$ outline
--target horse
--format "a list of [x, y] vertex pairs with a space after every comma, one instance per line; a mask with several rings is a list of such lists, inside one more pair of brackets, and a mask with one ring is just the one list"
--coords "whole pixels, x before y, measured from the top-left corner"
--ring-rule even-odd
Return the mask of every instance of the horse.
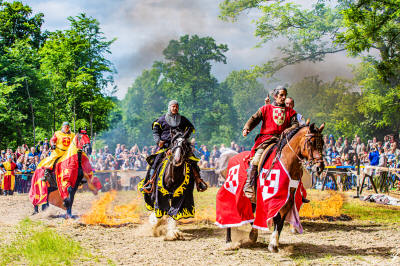
[[85, 130], [79, 129], [65, 153], [55, 162], [55, 166], [48, 181], [44, 181], [44, 173], [45, 169], [43, 167], [36, 169], [32, 179], [31, 188], [29, 194], [30, 199], [36, 210], [36, 206], [49, 203], [62, 209], [66, 210], [65, 218], [72, 218], [72, 207], [77, 189], [83, 183], [87, 183], [90, 190], [97, 196], [98, 190], [94, 183], [92, 167], [86, 154], [90, 155], [92, 150], [90, 140]]
[[[287, 134], [280, 143], [281, 145], [280, 160], [294, 182], [300, 182], [303, 173], [301, 161], [308, 160], [314, 164], [316, 170], [319, 174], [323, 171], [324, 167], [322, 154], [323, 144], [322, 132], [324, 127], [323, 123], [318, 129], [314, 124], [308, 125], [298, 128]], [[272, 252], [278, 252], [279, 243], [279, 239], [286, 217], [291, 210], [294, 204], [295, 194], [297, 188], [290, 186], [289, 197], [285, 204], [273, 218], [273, 226], [274, 230], [271, 235], [268, 249]], [[235, 249], [239, 247], [231, 244], [231, 227], [227, 227], [226, 234], [226, 242], [229, 249]], [[254, 244], [257, 240], [259, 230], [253, 227], [250, 232], [249, 237], [249, 242]], [[253, 205], [253, 213], [257, 207], [254, 203]]]
[[[145, 200], [147, 209], [153, 211], [148, 219], [153, 228], [153, 235], [158, 237], [161, 226], [166, 220], [160, 219], [167, 215], [167, 225], [164, 240], [184, 240], [184, 236], [178, 229], [176, 225], [176, 221], [183, 218], [190, 218], [194, 217], [194, 201], [193, 197], [194, 181], [191, 165], [188, 158], [191, 153], [191, 147], [186, 138], [187, 133], [173, 133], [171, 149], [163, 160], [158, 168], [155, 172], [155, 176], [151, 193], [149, 194], [142, 192]], [[138, 189], [143, 188], [144, 178], [138, 186]]]
[[226, 178], [228, 165], [228, 161], [234, 156], [238, 154], [239, 153], [233, 150], [229, 149], [228, 150], [222, 153], [218, 159], [217, 164], [217, 168], [216, 166], [215, 172], [219, 177], [225, 180]]

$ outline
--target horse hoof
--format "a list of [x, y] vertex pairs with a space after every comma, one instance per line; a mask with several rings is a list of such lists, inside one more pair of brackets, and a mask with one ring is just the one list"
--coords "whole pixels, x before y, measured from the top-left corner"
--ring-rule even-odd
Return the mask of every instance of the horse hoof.
[[178, 230], [175, 230], [167, 232], [166, 237], [165, 235], [164, 241], [170, 241], [181, 240], [185, 240], [183, 234]]
[[249, 239], [250, 243], [256, 243], [258, 238], [258, 230], [256, 229], [252, 229], [249, 235]]
[[238, 250], [240, 247], [241, 243], [237, 242], [228, 242], [223, 249], [223, 250], [227, 251]]
[[273, 253], [277, 253], [279, 251], [277, 246], [269, 244], [271, 245], [268, 246], [268, 250]]

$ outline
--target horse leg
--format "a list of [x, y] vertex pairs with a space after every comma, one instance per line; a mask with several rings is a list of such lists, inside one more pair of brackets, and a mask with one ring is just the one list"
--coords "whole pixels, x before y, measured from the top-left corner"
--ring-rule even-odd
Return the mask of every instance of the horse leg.
[[226, 230], [226, 243], [228, 243], [232, 242], [231, 235], [231, 229], [229, 226]]
[[[254, 228], [252, 228], [249, 234], [249, 239], [251, 243], [256, 243], [258, 238], [258, 230]], [[252, 203], [252, 212], [255, 213], [256, 209], [256, 204]], [[253, 225], [253, 222], [250, 224]]]
[[167, 226], [167, 231], [166, 235], [164, 239], [165, 241], [184, 240], [184, 236], [183, 235], [178, 229], [176, 225], [176, 221], [171, 217], [168, 217]]
[[66, 207], [66, 218], [72, 218], [72, 207], [74, 199], [74, 197], [76, 190], [75, 191], [72, 187], [68, 187], [68, 196], [66, 200], [65, 199]]
[[271, 234], [269, 246], [268, 247], [269, 251], [274, 252], [274, 253], [278, 252], [279, 242], [279, 237], [283, 227], [285, 218], [286, 218], [286, 215], [282, 218], [280, 213], [279, 213], [273, 218], [274, 224], [274, 230], [272, 234]]

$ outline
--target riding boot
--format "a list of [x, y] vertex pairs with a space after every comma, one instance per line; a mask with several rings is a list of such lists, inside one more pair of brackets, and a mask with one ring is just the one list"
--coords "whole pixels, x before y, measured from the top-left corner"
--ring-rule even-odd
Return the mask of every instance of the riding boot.
[[37, 204], [35, 207], [34, 205], [34, 212], [31, 214], [34, 215], [39, 213], [39, 212]]
[[306, 198], [302, 196], [302, 202], [304, 203], [308, 203], [311, 201]]
[[50, 168], [46, 168], [44, 172], [43, 181], [45, 181], [45, 182], [49, 180], [50, 180], [51, 176], [51, 170]]
[[149, 175], [147, 179], [145, 181], [145, 185], [147, 182], [149, 183], [145, 186], [141, 188], [141, 192], [146, 191], [151, 191], [152, 187], [152, 182], [148, 182], [150, 180], [151, 180], [154, 174], [155, 171], [152, 167], [149, 171]]
[[193, 174], [195, 179], [196, 187], [198, 192], [203, 192], [208, 189], [208, 186], [206, 182], [201, 178], [200, 174], [200, 170], [197, 164], [193, 165]]
[[251, 202], [256, 202], [255, 187], [255, 179], [257, 175], [257, 166], [255, 165], [250, 164], [250, 165], [247, 171], [248, 175], [243, 189], [245, 196], [251, 200]]

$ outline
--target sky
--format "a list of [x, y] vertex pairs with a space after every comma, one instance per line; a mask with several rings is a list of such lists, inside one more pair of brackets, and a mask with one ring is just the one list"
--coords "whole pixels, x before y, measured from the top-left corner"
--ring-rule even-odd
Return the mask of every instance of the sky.
[[[227, 64], [219, 63], [214, 64], [212, 72], [221, 83], [231, 71], [236, 70], [248, 69], [252, 66], [261, 64], [277, 55], [275, 49], [277, 43], [265, 45], [261, 48], [254, 48], [259, 40], [254, 35], [255, 26], [251, 21], [257, 18], [257, 12], [252, 12], [241, 15], [238, 21], [233, 23], [223, 21], [218, 18], [220, 0], [21, 0], [32, 7], [34, 14], [42, 12], [45, 20], [43, 28], [51, 31], [67, 29], [70, 25], [66, 17], [75, 16], [84, 13], [98, 20], [106, 38], [110, 40], [116, 38], [111, 47], [112, 54], [108, 56], [118, 72], [115, 76], [115, 82], [118, 89], [116, 95], [119, 99], [123, 98], [134, 81], [144, 69], [150, 68], [155, 60], [162, 60], [162, 51], [171, 39], [176, 39], [185, 34], [196, 34], [201, 37], [210, 36], [214, 38], [218, 44], [222, 43], [228, 45], [229, 51], [225, 54], [227, 58]], [[308, 63], [289, 67], [280, 72], [277, 76], [281, 84], [290, 84], [297, 81], [306, 76], [317, 75], [326, 80], [330, 80], [337, 76], [349, 77], [350, 69], [348, 65], [352, 60], [346, 58], [345, 54], [328, 56], [325, 62], [316, 64]], [[270, 90], [271, 84], [266, 84], [266, 90]]]

